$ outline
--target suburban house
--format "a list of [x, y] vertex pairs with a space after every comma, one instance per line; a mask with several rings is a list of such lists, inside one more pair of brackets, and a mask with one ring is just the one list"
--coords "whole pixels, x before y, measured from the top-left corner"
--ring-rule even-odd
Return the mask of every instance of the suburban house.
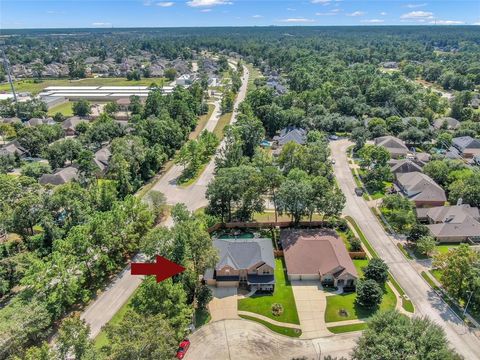
[[15, 140], [5, 145], [0, 148], [0, 156], [13, 156], [17, 155], [20, 157], [24, 156], [26, 153], [26, 149], [25, 149], [21, 146], [17, 140]]
[[414, 157], [413, 161], [422, 167], [426, 164], [431, 160], [431, 156], [429, 153], [423, 152], [417, 152], [414, 155]]
[[77, 116], [73, 116], [65, 120], [62, 124], [62, 129], [64, 130], [65, 136], [72, 136], [76, 135], [76, 128], [78, 124], [83, 123], [89, 123], [89, 120], [83, 119]]
[[351, 287], [355, 285], [358, 275], [355, 267], [342, 241], [337, 235], [335, 231], [326, 229], [282, 229], [280, 237], [287, 269], [288, 278], [291, 280], [320, 280], [323, 285]]
[[94, 162], [99, 169], [100, 174], [105, 174], [108, 169], [111, 153], [108, 145], [96, 151], [94, 155]]
[[277, 146], [281, 147], [287, 143], [292, 141], [303, 146], [306, 142], [307, 138], [307, 131], [301, 128], [291, 126], [285, 128], [280, 131], [279, 135], [273, 137], [273, 139]]
[[458, 129], [460, 125], [459, 121], [451, 117], [441, 117], [443, 118], [436, 119], [433, 124], [433, 127], [438, 130], [443, 129], [450, 130], [454, 130]]
[[254, 238], [252, 239], [217, 239], [213, 241], [214, 247], [219, 251], [219, 260], [214, 269], [209, 269], [205, 272], [204, 279], [206, 284], [219, 287], [245, 287], [251, 290], [273, 291], [275, 282], [274, 277], [275, 264], [273, 250], [272, 239]]
[[178, 85], [184, 86], [191, 85], [196, 79], [195, 75], [193, 74], [184, 74], [182, 75], [176, 79], [175, 83]]
[[426, 222], [432, 236], [439, 242], [464, 242], [469, 241], [476, 242], [480, 242], [480, 213], [478, 207], [472, 207], [467, 204], [452, 206], [442, 206], [438, 207], [417, 209], [417, 218], [422, 221]]
[[457, 137], [452, 139], [452, 143], [453, 147], [457, 149], [460, 153], [462, 157], [467, 158], [473, 158], [478, 155], [480, 155], [480, 139], [475, 139], [469, 136], [463, 136], [461, 137]]
[[58, 170], [52, 174], [46, 174], [42, 175], [39, 179], [39, 183], [44, 185], [48, 184], [55, 185], [59, 185], [67, 183], [74, 180], [78, 180], [78, 169], [72, 166], [62, 168]]
[[50, 117], [48, 118], [32, 118], [26, 122], [25, 121], [25, 126], [29, 127], [33, 126], [44, 125], [54, 125], [57, 123], [53, 120], [54, 119]]
[[400, 191], [409, 199], [414, 202], [416, 207], [424, 207], [443, 206], [447, 199], [446, 198], [445, 191], [432, 179], [428, 176], [420, 172], [416, 171], [415, 172], [399, 173], [396, 175], [397, 179], [396, 184]]
[[390, 136], [384, 136], [374, 139], [374, 144], [378, 146], [383, 146], [390, 154], [392, 159], [396, 159], [404, 157], [410, 152], [407, 147], [401, 139], [388, 135]]
[[420, 165], [413, 161], [409, 159], [392, 159], [389, 163], [391, 170], [391, 171], [395, 176], [400, 173], [417, 172], [422, 172], [422, 168]]

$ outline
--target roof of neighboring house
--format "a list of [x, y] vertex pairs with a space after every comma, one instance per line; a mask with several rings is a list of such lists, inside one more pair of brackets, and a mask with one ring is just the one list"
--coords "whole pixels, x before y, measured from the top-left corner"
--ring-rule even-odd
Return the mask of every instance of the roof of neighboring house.
[[282, 229], [280, 235], [288, 274], [332, 274], [337, 277], [347, 271], [351, 276], [358, 277], [356, 269], [342, 241], [334, 231], [325, 229]]
[[295, 142], [298, 144], [302, 145], [306, 143], [306, 139], [307, 131], [301, 128], [293, 127], [289, 127], [282, 129], [279, 134], [280, 135], [275, 136], [273, 139], [278, 142], [278, 144], [282, 146], [291, 141]]
[[427, 226], [434, 237], [476, 237], [480, 236], [480, 222], [476, 221], [473, 217], [468, 216], [461, 222], [447, 222], [427, 225]]
[[389, 162], [391, 167], [391, 172], [395, 174], [399, 173], [416, 172], [414, 171], [422, 172], [422, 167], [411, 160], [407, 159], [402, 159], [400, 160], [392, 160]]
[[429, 218], [436, 223], [441, 222], [460, 223], [464, 221], [467, 217], [472, 217], [477, 220], [480, 220], [480, 213], [478, 207], [472, 207], [468, 204], [462, 204], [463, 205], [433, 207], [429, 208], [417, 209], [417, 217], [422, 218]]
[[443, 127], [444, 123], [447, 123], [447, 129], [453, 130], [457, 129], [460, 125], [460, 123], [457, 119], [450, 117], [441, 117], [443, 118], [436, 119], [433, 124], [434, 128], [439, 129], [441, 129]]
[[467, 136], [464, 136], [460, 137], [456, 137], [452, 139], [453, 146], [457, 148], [459, 150], [463, 152], [465, 149], [469, 149], [473, 148], [476, 149], [480, 149], [480, 140], [472, 138], [473, 137]]
[[218, 270], [225, 266], [229, 266], [234, 269], [247, 269], [256, 264], [262, 262], [275, 269], [274, 255], [273, 252], [273, 247], [271, 239], [257, 238], [252, 239], [217, 239], [213, 241], [214, 246], [219, 250], [219, 260], [215, 268]]
[[78, 124], [85, 122], [89, 123], [89, 120], [83, 119], [82, 118], [77, 116], [73, 116], [65, 120], [62, 124], [62, 128], [65, 130], [70, 130], [75, 131], [76, 128]]
[[417, 152], [419, 153], [415, 153], [415, 160], [420, 166], [424, 166], [425, 164], [431, 160], [431, 156], [429, 153], [423, 152]]
[[59, 185], [67, 183], [73, 180], [78, 180], [78, 169], [72, 166], [62, 168], [58, 170], [52, 174], [43, 174], [39, 179], [40, 184], [46, 184]]
[[54, 119], [50, 117], [48, 118], [32, 118], [25, 123], [26, 126], [30, 126], [47, 125], [54, 125], [55, 123]]
[[97, 151], [94, 156], [94, 160], [95, 164], [99, 167], [101, 171], [105, 171], [109, 165], [109, 161], [111, 154], [109, 146], [106, 146]]
[[6, 117], [8, 118], [4, 118], [0, 119], [0, 122], [7, 124], [21, 123], [22, 122], [20, 118], [16, 117]]
[[21, 146], [17, 140], [16, 140], [7, 144], [0, 148], [0, 156], [4, 156], [13, 155], [16, 153], [20, 156], [24, 155], [26, 153], [26, 149], [25, 149]]
[[416, 201], [446, 201], [446, 197], [445, 192], [435, 181], [425, 174], [418, 172], [411, 172], [407, 173], [401, 173], [397, 174], [397, 180], [400, 185], [409, 193], [409, 199]]
[[402, 140], [393, 136], [388, 135], [388, 136], [379, 137], [375, 139], [374, 140], [375, 145], [384, 147], [392, 154], [407, 154], [409, 151], [407, 147]]

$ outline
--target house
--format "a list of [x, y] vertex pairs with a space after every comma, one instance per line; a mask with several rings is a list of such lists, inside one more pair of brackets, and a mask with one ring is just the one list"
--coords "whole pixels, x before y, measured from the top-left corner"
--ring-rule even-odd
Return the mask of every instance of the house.
[[463, 136], [461, 137], [456, 137], [452, 139], [452, 143], [453, 147], [457, 149], [464, 158], [472, 158], [480, 154], [480, 139], [475, 139], [469, 136]]
[[444, 117], [442, 118], [436, 119], [433, 124], [433, 127], [438, 130], [442, 129], [451, 130], [455, 130], [459, 128], [461, 123], [457, 120], [451, 117]]
[[273, 291], [275, 281], [274, 276], [275, 264], [273, 251], [273, 247], [271, 239], [257, 238], [251, 239], [217, 239], [213, 241], [214, 247], [219, 251], [219, 260], [214, 269], [208, 269], [204, 276], [205, 282], [209, 285], [220, 287], [246, 287], [251, 290]]
[[21, 157], [25, 155], [27, 151], [20, 144], [17, 140], [16, 140], [7, 144], [0, 148], [0, 156], [13, 156], [17, 155]]
[[54, 119], [50, 117], [48, 118], [32, 118], [25, 123], [25, 126], [29, 127], [43, 125], [53, 125], [57, 123], [53, 120]]
[[428, 223], [427, 227], [430, 231], [431, 235], [439, 242], [463, 242], [467, 241], [480, 242], [480, 213], [478, 207], [472, 207], [467, 204], [452, 206], [444, 206], [429, 208], [417, 209], [417, 218], [422, 221]]
[[404, 157], [408, 154], [409, 150], [402, 140], [393, 136], [385, 136], [374, 139], [374, 144], [378, 146], [383, 146], [390, 154], [392, 158], [396, 159]]
[[409, 159], [393, 159], [389, 162], [391, 170], [391, 171], [395, 176], [400, 173], [417, 172], [422, 172], [422, 168], [420, 165], [413, 161]]
[[39, 183], [44, 185], [48, 184], [55, 185], [59, 185], [67, 183], [74, 180], [78, 180], [78, 169], [72, 166], [62, 168], [58, 170], [52, 174], [46, 174], [42, 175], [39, 179]]
[[303, 146], [306, 142], [307, 138], [307, 131], [301, 128], [294, 127], [290, 126], [285, 128], [280, 131], [279, 135], [273, 137], [275, 144], [281, 147], [287, 143], [292, 141]]
[[321, 229], [287, 229], [281, 231], [280, 237], [287, 269], [287, 275], [290, 280], [320, 280], [323, 285], [344, 286], [350, 287], [354, 286], [358, 276], [356, 269], [342, 241], [333, 230]]
[[396, 184], [401, 192], [409, 199], [414, 202], [416, 207], [422, 207], [443, 206], [446, 201], [445, 191], [432, 179], [428, 176], [420, 172], [416, 171], [415, 172], [401, 173], [397, 173], [397, 180]]
[[97, 166], [99, 169], [100, 174], [104, 174], [108, 171], [109, 161], [111, 154], [109, 146], [106, 146], [95, 152], [94, 157], [94, 162]]
[[431, 156], [429, 153], [423, 152], [417, 152], [414, 154], [414, 158], [413, 161], [417, 164], [422, 167], [431, 160]]
[[184, 86], [191, 85], [195, 80], [195, 75], [191, 74], [184, 74], [182, 75], [176, 79], [175, 83], [178, 85]]
[[65, 120], [62, 124], [62, 129], [64, 130], [65, 136], [72, 136], [76, 135], [76, 128], [78, 124], [83, 123], [87, 123], [90, 121], [77, 116], [73, 116]]

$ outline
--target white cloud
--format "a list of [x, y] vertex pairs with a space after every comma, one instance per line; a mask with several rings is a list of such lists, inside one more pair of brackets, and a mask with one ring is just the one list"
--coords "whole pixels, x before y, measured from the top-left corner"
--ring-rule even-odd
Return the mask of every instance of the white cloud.
[[466, 23], [464, 21], [450, 20], [434, 20], [436, 21], [431, 21], [430, 24], [443, 25], [461, 25]]
[[428, 4], [424, 3], [421, 3], [417, 4], [409, 4], [405, 5], [405, 7], [413, 9], [413, 8], [417, 8], [426, 6]]
[[172, 2], [160, 2], [156, 3], [157, 6], [164, 7], [170, 7], [174, 5], [176, 3]]
[[285, 10], [290, 11], [296, 11], [296, 9], [294, 8], [288, 8]]
[[313, 19], [303, 18], [286, 18], [288, 19], [284, 19], [280, 20], [280, 22], [291, 23], [310, 23], [315, 21]]
[[231, 1], [221, 0], [189, 0], [191, 1], [187, 1], [187, 5], [191, 7], [207, 7], [219, 5], [231, 5], [232, 3]]
[[263, 16], [261, 15], [256, 14], [258, 15], [253, 15], [252, 18], [263, 18]]
[[421, 20], [429, 19], [433, 19], [433, 14], [432, 12], [418, 11], [412, 11], [412, 12], [401, 15], [401, 19]]
[[476, 22], [471, 25], [480, 25], [480, 22]]
[[381, 17], [382, 16], [386, 16], [387, 14], [387, 13], [383, 11], [384, 12], [380, 12]]
[[332, 11], [328, 12], [318, 12], [314, 14], [317, 16], [333, 16], [338, 15], [338, 12], [335, 12]]
[[349, 16], [355, 17], [359, 16], [362, 16], [366, 14], [365, 12], [361, 11], [356, 11], [354, 12], [346, 15]]
[[382, 19], [366, 19], [361, 21], [362, 23], [377, 24], [383, 23], [385, 21]]
[[326, 5], [330, 3], [332, 1], [330, 0], [311, 0], [311, 3], [315, 4], [319, 4]]
[[200, 12], [205, 13], [211, 12], [213, 10], [209, 8], [205, 9], [201, 9]]
[[109, 22], [94, 22], [93, 21], [92, 26], [99, 27], [109, 27], [113, 25]]

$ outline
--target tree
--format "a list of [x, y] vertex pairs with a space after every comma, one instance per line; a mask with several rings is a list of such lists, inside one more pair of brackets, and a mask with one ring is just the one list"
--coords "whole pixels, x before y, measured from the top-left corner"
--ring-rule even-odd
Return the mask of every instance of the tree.
[[426, 236], [430, 233], [428, 227], [422, 224], [415, 222], [412, 226], [408, 234], [407, 239], [409, 241], [414, 242], [418, 241], [421, 237]]
[[280, 213], [286, 212], [290, 214], [294, 223], [299, 223], [302, 217], [309, 214], [309, 209], [311, 204], [312, 192], [312, 188], [310, 180], [307, 173], [298, 169], [292, 169], [289, 173], [284, 181], [281, 185], [278, 191], [278, 207]]
[[424, 166], [423, 170], [425, 174], [431, 177], [434, 181], [443, 186], [445, 186], [448, 178], [449, 171], [449, 167], [447, 162], [442, 160], [434, 160], [429, 162]]
[[151, 316], [139, 314], [133, 311], [128, 311], [123, 319], [119, 324], [113, 325], [107, 325], [106, 329], [107, 337], [109, 340], [108, 344], [102, 349], [109, 359], [118, 360], [142, 359], [147, 360], [168, 359], [174, 356], [179, 339], [163, 314], [159, 314]]
[[197, 291], [197, 304], [198, 308], [204, 310], [207, 306], [209, 302], [213, 299], [212, 291], [211, 290], [208, 286], [204, 285], [200, 285]]
[[435, 249], [436, 243], [435, 239], [431, 236], [421, 236], [416, 243], [416, 247], [421, 254], [428, 255]]
[[369, 279], [363, 280], [365, 279], [361, 279], [357, 281], [356, 290], [357, 293], [356, 300], [358, 304], [367, 308], [375, 308], [379, 306], [382, 300], [383, 292], [379, 284], [375, 280]]
[[63, 320], [59, 330], [57, 342], [57, 348], [59, 359], [65, 360], [73, 358], [77, 360], [95, 360], [97, 357], [93, 342], [89, 337], [89, 328], [84, 321], [77, 317], [70, 317]]
[[376, 281], [379, 285], [383, 286], [388, 279], [388, 266], [382, 259], [378, 258], [374, 258], [369, 261], [367, 266], [363, 270], [365, 279], [370, 279]]
[[52, 170], [49, 164], [48, 164], [41, 162], [30, 162], [22, 166], [22, 175], [31, 177], [38, 180], [43, 174], [50, 174]]
[[427, 318], [415, 317], [410, 318], [395, 311], [389, 311], [376, 313], [368, 323], [368, 327], [363, 333], [353, 351], [352, 359], [357, 360], [367, 360], [376, 359], [393, 360], [402, 359], [421, 360], [425, 359], [438, 360], [459, 360], [460, 358], [453, 350], [449, 349], [449, 345], [444, 332], [442, 328]]
[[91, 111], [90, 104], [87, 100], [81, 100], [74, 102], [72, 106], [73, 114], [77, 116], [84, 117], [90, 115]]
[[79, 155], [82, 151], [82, 146], [78, 140], [74, 139], [67, 138], [67, 139], [57, 141], [48, 146], [48, 147], [45, 151], [45, 158], [47, 158], [51, 167], [54, 169], [60, 168], [64, 166], [67, 161], [71, 164], [78, 159]]
[[115, 114], [119, 109], [118, 110], [118, 105], [117, 103], [112, 101], [113, 102], [109, 102], [105, 105], [104, 110], [107, 114], [111, 116]]
[[224, 93], [221, 102], [221, 110], [222, 114], [228, 113], [234, 110], [233, 109], [236, 94], [231, 90], [227, 88], [227, 89], [224, 90]]
[[177, 71], [173, 68], [172, 68], [165, 69], [164, 74], [164, 76], [170, 81], [171, 81], [175, 80], [176, 74], [177, 76]]

